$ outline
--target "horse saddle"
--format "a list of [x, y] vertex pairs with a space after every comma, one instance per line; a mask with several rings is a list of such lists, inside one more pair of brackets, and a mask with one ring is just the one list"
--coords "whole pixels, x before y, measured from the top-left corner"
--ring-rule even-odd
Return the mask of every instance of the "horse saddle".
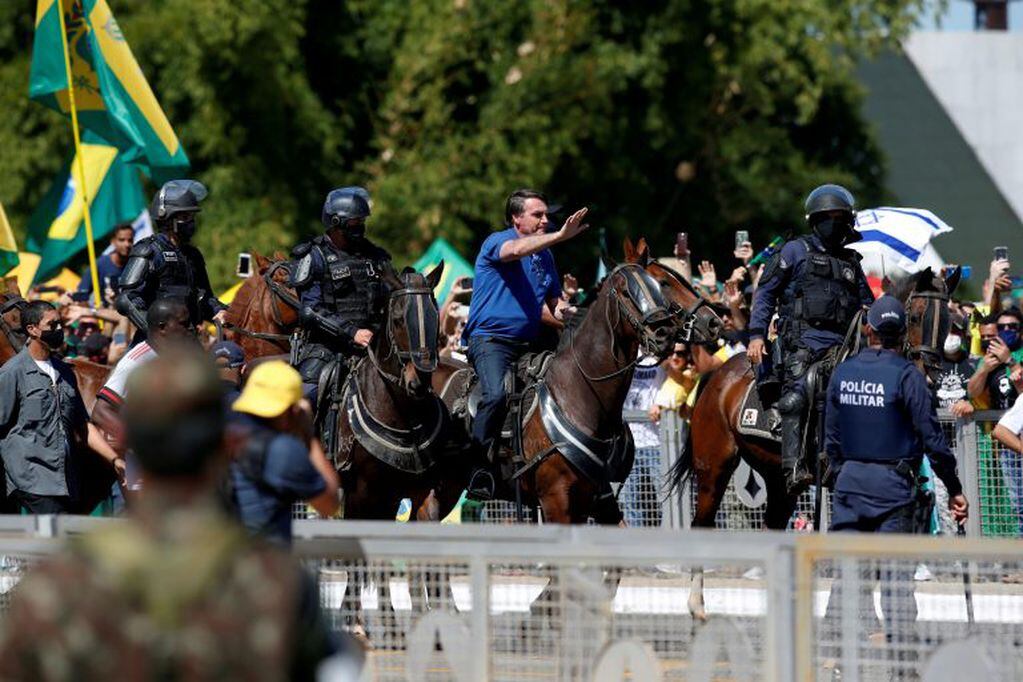
[[781, 438], [780, 433], [781, 418], [777, 409], [772, 406], [766, 406], [755, 381], [749, 383], [739, 409], [738, 429], [739, 433], [745, 436], [751, 436], [779, 442]]
[[[553, 353], [546, 351], [538, 353], [528, 353], [522, 356], [513, 368], [509, 368], [504, 377], [505, 391], [507, 398], [507, 407], [505, 419], [501, 431], [501, 440], [512, 439], [516, 417], [524, 422], [535, 411], [537, 404], [537, 396], [535, 391], [531, 389], [545, 374]], [[482, 387], [474, 372], [465, 406], [468, 416], [474, 419], [482, 398]]]

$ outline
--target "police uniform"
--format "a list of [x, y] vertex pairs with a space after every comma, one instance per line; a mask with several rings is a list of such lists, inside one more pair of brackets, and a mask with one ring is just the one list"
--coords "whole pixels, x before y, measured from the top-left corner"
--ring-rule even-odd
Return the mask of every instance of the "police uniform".
[[[807, 213], [815, 233], [788, 241], [766, 267], [755, 294], [749, 327], [751, 339], [765, 339], [773, 314], [778, 311], [780, 366], [773, 368], [781, 374], [782, 394], [777, 404], [782, 417], [782, 451], [783, 465], [790, 480], [801, 459], [802, 418], [808, 405], [804, 380], [806, 371], [832, 348], [842, 344], [846, 331], [861, 307], [872, 303], [874, 298], [860, 264], [860, 254], [842, 245], [857, 238], [851, 227], [853, 198], [844, 188], [826, 184], [812, 193], [807, 201]], [[849, 225], [840, 225], [826, 215], [835, 210], [848, 212]]]
[[[917, 508], [920, 460], [926, 454], [934, 471], [946, 486], [951, 498], [962, 493], [962, 486], [956, 474], [956, 461], [942, 433], [925, 377], [914, 364], [895, 351], [871, 347], [839, 365], [833, 373], [827, 395], [825, 446], [832, 472], [837, 472], [833, 489], [832, 531], [911, 533], [917, 511], [929, 518], [929, 509]], [[912, 592], [913, 567], [904, 563], [883, 572], [882, 608], [885, 614], [889, 638], [909, 641], [916, 618], [916, 607]], [[871, 327], [880, 334], [903, 335], [905, 328], [905, 311], [900, 301], [885, 295], [872, 306], [867, 317]], [[833, 597], [831, 609], [837, 608], [840, 599]]]
[[[328, 235], [321, 235], [296, 247], [292, 255], [298, 260], [291, 279], [301, 300], [300, 323], [306, 335], [297, 354], [296, 365], [305, 383], [315, 386], [325, 365], [338, 356], [348, 357], [365, 352], [353, 340], [359, 329], [373, 329], [379, 323], [386, 301], [387, 288], [383, 280], [385, 273], [392, 269], [390, 255], [364, 237], [364, 220], [371, 214], [368, 193], [360, 187], [346, 187], [331, 191], [326, 197], [321, 216], [324, 227], [328, 230], [340, 229], [345, 236], [346, 248], [342, 251]], [[359, 225], [357, 229], [349, 228], [350, 222]]]
[[[190, 180], [174, 180], [164, 184], [155, 196], [150, 207], [150, 213], [157, 231], [156, 235], [140, 240], [134, 244], [119, 281], [120, 292], [116, 300], [117, 311], [128, 317], [139, 330], [134, 339], [135, 343], [145, 338], [147, 329], [146, 312], [151, 304], [159, 298], [169, 298], [183, 302], [188, 309], [191, 324], [195, 325], [204, 320], [212, 320], [215, 315], [227, 307], [213, 294], [203, 256], [198, 249], [190, 244], [196, 226], [195, 215], [201, 211], [200, 203], [208, 194], [203, 184]], [[170, 237], [171, 232], [176, 235], [176, 241]]]

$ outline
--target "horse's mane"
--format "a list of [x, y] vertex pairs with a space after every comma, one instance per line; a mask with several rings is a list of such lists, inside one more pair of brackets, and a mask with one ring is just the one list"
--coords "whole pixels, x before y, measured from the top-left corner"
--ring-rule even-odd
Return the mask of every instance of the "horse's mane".
[[260, 288], [266, 286], [262, 282], [262, 276], [251, 276], [239, 287], [231, 304], [228, 308], [229, 321], [233, 324], [238, 325], [242, 323], [241, 315], [249, 309]]

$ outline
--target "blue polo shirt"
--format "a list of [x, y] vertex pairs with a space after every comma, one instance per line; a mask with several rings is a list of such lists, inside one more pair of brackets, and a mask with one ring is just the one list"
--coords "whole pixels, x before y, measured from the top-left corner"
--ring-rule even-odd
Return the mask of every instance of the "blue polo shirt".
[[[113, 290], [115, 295], [119, 292], [118, 281], [123, 271], [123, 267], [117, 266], [113, 261], [110, 254], [105, 254], [98, 257], [96, 262], [97, 266], [97, 275], [101, 288], [105, 289], [108, 285]], [[77, 290], [79, 293], [92, 294], [92, 282], [90, 273], [86, 269], [83, 274]]]
[[552, 254], [546, 249], [530, 256], [508, 262], [500, 262], [500, 252], [503, 244], [518, 237], [514, 228], [508, 228], [491, 235], [486, 239], [475, 262], [473, 290], [468, 320], [463, 334], [467, 337], [495, 336], [520, 341], [532, 341], [538, 336], [542, 307], [547, 299], [561, 297], [562, 290]]

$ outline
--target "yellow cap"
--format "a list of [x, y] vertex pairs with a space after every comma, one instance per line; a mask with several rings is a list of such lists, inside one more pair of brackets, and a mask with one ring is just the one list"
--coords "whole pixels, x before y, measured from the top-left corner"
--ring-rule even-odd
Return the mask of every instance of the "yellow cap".
[[302, 382], [299, 373], [288, 364], [280, 360], [273, 360], [258, 365], [251, 373], [240, 396], [233, 404], [233, 410], [267, 418], [276, 417], [295, 404], [302, 398]]

